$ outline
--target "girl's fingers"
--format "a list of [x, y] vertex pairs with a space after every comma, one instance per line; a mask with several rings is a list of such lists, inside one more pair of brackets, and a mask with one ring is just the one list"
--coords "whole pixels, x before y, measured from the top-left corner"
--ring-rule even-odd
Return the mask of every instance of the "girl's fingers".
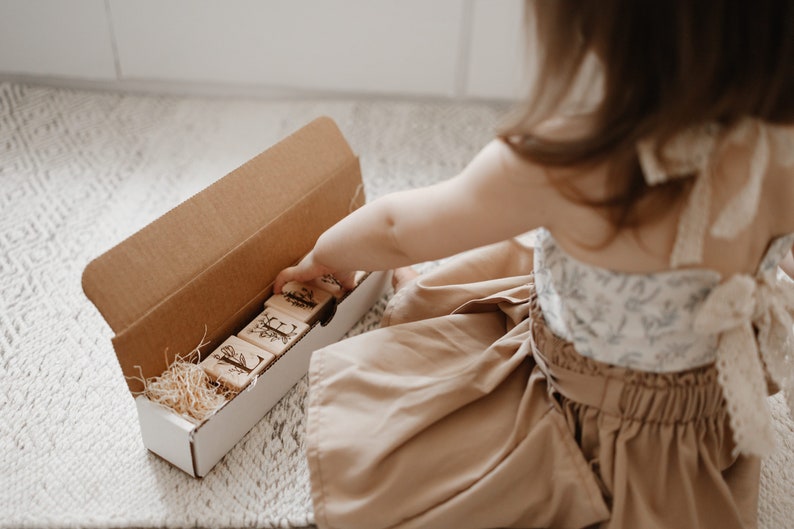
[[273, 288], [274, 294], [280, 294], [285, 284], [291, 281], [295, 281], [307, 283], [317, 278], [328, 275], [335, 278], [342, 288], [348, 290], [352, 290], [355, 286], [355, 272], [344, 272], [334, 273], [327, 267], [315, 261], [311, 253], [296, 265], [282, 270], [276, 277]]
[[284, 269], [279, 273], [274, 281], [274, 294], [280, 294], [285, 284], [291, 281], [307, 283], [315, 279], [323, 276], [330, 275], [346, 290], [352, 290], [355, 286], [355, 272], [331, 274], [325, 267], [313, 265], [306, 266], [302, 263], [295, 266]]
[[304, 268], [299, 265], [298, 266], [290, 267], [279, 273], [274, 282], [274, 294], [281, 294], [284, 285], [290, 281], [294, 281], [306, 283], [327, 273], [322, 271], [309, 268], [309, 269]]
[[283, 270], [279, 273], [274, 281], [274, 294], [280, 294], [285, 284], [293, 279], [294, 275], [294, 269], [297, 267], [290, 267]]
[[348, 272], [344, 273], [333, 274], [333, 276], [343, 289], [347, 290], [351, 290], [356, 287], [355, 278], [355, 272]]

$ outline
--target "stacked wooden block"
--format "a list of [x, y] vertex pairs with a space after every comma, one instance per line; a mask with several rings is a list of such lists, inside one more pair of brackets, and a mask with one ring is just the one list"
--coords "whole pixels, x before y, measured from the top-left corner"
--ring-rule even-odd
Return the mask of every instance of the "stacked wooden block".
[[235, 391], [241, 390], [262, 372], [310, 329], [311, 325], [327, 314], [330, 309], [334, 298], [340, 298], [345, 292], [332, 277], [322, 277], [308, 284], [296, 282], [289, 282], [282, 288], [282, 293], [269, 297], [264, 303], [264, 311], [260, 314], [235, 336], [230, 336], [200, 364], [211, 379]]

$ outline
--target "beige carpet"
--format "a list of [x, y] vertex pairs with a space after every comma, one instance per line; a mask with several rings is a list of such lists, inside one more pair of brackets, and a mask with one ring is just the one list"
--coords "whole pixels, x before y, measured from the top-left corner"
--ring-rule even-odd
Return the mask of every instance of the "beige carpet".
[[[371, 100], [264, 101], [140, 96], [0, 84], [0, 371], [0, 527], [300, 527], [313, 523], [303, 451], [305, 378], [202, 480], [193, 479], [146, 451], [140, 440], [135, 410], [110, 344], [111, 331], [82, 293], [79, 278], [87, 262], [219, 177], [319, 115], [333, 116], [361, 159], [368, 196], [374, 197], [399, 189], [432, 183], [457, 173], [486, 141], [505, 108], [488, 104]], [[794, 527], [794, 427], [777, 399], [773, 401], [783, 449], [765, 464], [760, 512], [762, 529]], [[385, 297], [353, 331], [357, 333], [377, 325]]]

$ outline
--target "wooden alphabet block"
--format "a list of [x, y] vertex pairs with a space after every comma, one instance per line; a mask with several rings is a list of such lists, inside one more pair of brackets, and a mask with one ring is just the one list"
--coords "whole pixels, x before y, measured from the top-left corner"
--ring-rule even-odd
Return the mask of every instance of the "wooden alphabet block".
[[317, 287], [329, 293], [336, 298], [339, 299], [345, 294], [345, 290], [333, 276], [327, 275], [316, 278], [309, 283], [310, 286]]
[[297, 319], [310, 325], [319, 319], [325, 309], [329, 308], [333, 295], [320, 288], [295, 281], [285, 283], [281, 294], [271, 296], [265, 302], [265, 307], [274, 309], [292, 316]]
[[235, 336], [230, 336], [220, 346], [201, 362], [201, 366], [211, 379], [231, 389], [239, 391], [249, 384], [251, 380], [264, 370], [276, 357], [272, 354]]
[[289, 315], [267, 306], [264, 311], [245, 327], [237, 336], [242, 339], [275, 355], [280, 356], [290, 346], [309, 330], [309, 325]]

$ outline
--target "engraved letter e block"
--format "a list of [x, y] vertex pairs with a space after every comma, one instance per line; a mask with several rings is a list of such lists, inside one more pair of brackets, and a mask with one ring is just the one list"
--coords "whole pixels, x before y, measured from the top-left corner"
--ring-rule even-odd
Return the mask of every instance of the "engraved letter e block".
[[266, 309], [242, 330], [237, 336], [275, 355], [279, 356], [291, 345], [309, 330], [309, 325], [289, 315], [272, 308], [266, 307]]
[[234, 336], [230, 336], [200, 364], [211, 379], [233, 390], [241, 390], [268, 365], [275, 359], [274, 355]]

